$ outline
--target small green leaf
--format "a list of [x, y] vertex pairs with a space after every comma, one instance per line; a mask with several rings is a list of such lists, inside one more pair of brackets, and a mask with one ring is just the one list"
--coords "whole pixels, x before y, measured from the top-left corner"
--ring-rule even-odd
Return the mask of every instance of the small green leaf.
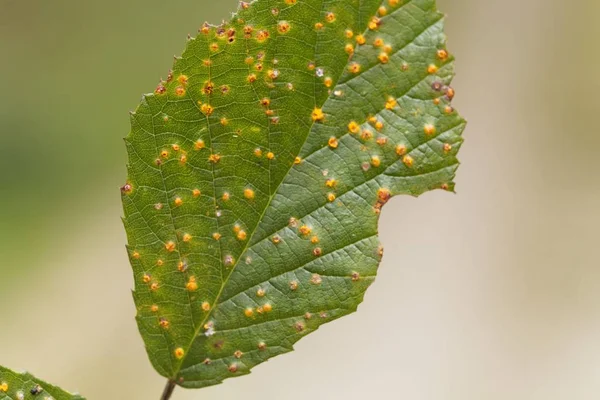
[[[132, 130], [126, 141], [129, 158], [129, 178], [122, 191], [130, 259], [134, 273], [138, 325], [152, 363], [159, 373], [184, 387], [202, 387], [216, 384], [227, 378], [247, 374], [251, 368], [275, 356], [291, 351], [294, 343], [323, 324], [355, 311], [375, 276], [383, 252], [377, 237], [378, 216], [383, 205], [395, 194], [418, 195], [432, 189], [452, 190], [464, 121], [450, 105], [455, 91], [449, 86], [453, 73], [452, 57], [446, 52], [442, 13], [438, 12], [434, 0], [260, 0], [243, 4], [237, 14], [221, 26], [203, 25], [174, 64], [173, 70], [131, 115]], [[398, 242], [407, 228], [399, 227]]]
[[0, 400], [29, 400], [34, 399], [41, 400], [85, 400], [85, 398], [76, 394], [71, 394], [59, 388], [37, 378], [28, 373], [17, 373], [0, 366]]

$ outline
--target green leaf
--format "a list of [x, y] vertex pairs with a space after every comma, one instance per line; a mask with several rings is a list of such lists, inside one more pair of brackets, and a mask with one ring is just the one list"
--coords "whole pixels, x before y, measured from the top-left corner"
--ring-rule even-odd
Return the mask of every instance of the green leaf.
[[[275, 356], [291, 351], [295, 342], [324, 324], [355, 311], [375, 276], [383, 252], [376, 234], [380, 209], [394, 194], [418, 195], [432, 189], [452, 190], [464, 121], [449, 104], [455, 92], [448, 86], [453, 75], [452, 57], [446, 52], [442, 13], [438, 12], [434, 0], [270, 0], [260, 0], [243, 6], [229, 22], [217, 27], [204, 24], [196, 38], [190, 38], [182, 57], [177, 58], [167, 80], [160, 83], [153, 94], [147, 94], [131, 117], [132, 130], [126, 141], [129, 158], [129, 178], [122, 190], [130, 259], [134, 273], [138, 325], [152, 363], [159, 373], [184, 387], [202, 387], [216, 384], [227, 378], [247, 374], [251, 368]], [[402, 241], [403, 227], [398, 227], [398, 241]]]
[[85, 398], [76, 394], [71, 394], [59, 388], [37, 378], [28, 373], [17, 373], [0, 366], [0, 400], [27, 400], [31, 399], [46, 400], [85, 400]]

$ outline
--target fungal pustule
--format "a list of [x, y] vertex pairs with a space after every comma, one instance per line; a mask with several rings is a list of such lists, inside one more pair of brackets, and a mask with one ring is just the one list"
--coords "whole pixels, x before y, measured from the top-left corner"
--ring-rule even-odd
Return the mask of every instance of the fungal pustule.
[[321, 108], [314, 108], [314, 109], [311, 115], [313, 121], [318, 122], [320, 122], [324, 120], [325, 118], [325, 116]]
[[193, 276], [191, 276], [188, 281], [186, 285], [186, 289], [191, 292], [194, 291], [196, 291], [198, 288], [198, 283], [196, 282], [196, 278]]
[[250, 188], [246, 188], [245, 190], [244, 188], [244, 197], [249, 200], [254, 199], [255, 195], [255, 194], [254, 190]]
[[184, 352], [183, 348], [179, 347], [174, 350], [174, 354], [177, 359], [182, 359], [185, 354], [185, 350]]

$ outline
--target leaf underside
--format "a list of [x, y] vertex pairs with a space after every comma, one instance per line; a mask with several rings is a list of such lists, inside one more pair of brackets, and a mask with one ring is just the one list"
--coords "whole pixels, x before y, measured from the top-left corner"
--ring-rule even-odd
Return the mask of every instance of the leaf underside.
[[129, 254], [134, 273], [137, 320], [150, 360], [159, 373], [185, 387], [202, 387], [217, 384], [227, 378], [247, 374], [253, 366], [292, 350], [295, 342], [323, 324], [355, 311], [375, 276], [383, 252], [376, 234], [380, 208], [395, 194], [417, 195], [433, 189], [452, 190], [464, 121], [450, 105], [454, 92], [449, 85], [453, 75], [452, 57], [446, 53], [442, 14], [437, 11], [434, 0], [259, 0], [242, 6], [229, 22], [217, 27], [204, 25], [195, 38], [190, 38], [182, 57], [177, 58], [167, 80], [160, 83], [154, 93], [146, 95], [131, 117], [132, 129], [126, 141], [129, 158], [127, 183], [122, 189]]
[[76, 394], [71, 394], [59, 388], [37, 378], [28, 373], [17, 373], [0, 366], [0, 400], [29, 400], [33, 399], [40, 400], [85, 400], [85, 398]]

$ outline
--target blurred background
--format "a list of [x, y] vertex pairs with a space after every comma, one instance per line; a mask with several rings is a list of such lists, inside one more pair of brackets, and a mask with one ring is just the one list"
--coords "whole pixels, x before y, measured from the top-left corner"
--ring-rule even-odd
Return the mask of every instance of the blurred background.
[[[599, 399], [600, 393], [600, 266], [598, 246], [600, 219], [600, 103], [598, 2], [585, 0], [574, 3], [556, 0], [437, 0], [446, 13], [450, 50], [457, 56], [456, 107], [469, 120], [457, 180], [457, 196], [439, 191], [418, 199], [396, 198], [384, 209], [380, 235], [387, 248], [377, 279], [357, 313], [326, 326], [298, 343], [295, 351], [255, 368], [253, 374], [201, 391], [178, 389], [173, 399], [320, 399], [507, 400]], [[149, 364], [134, 321], [135, 310], [131, 297], [132, 278], [126, 254], [119, 189], [126, 176], [123, 138], [129, 130], [128, 111], [135, 108], [142, 93], [152, 91], [161, 75], [165, 77], [174, 56], [182, 51], [187, 33], [194, 33], [205, 19], [218, 23], [235, 9], [237, 0], [127, 0], [82, 1], [0, 0], [0, 325], [0, 364], [29, 372], [94, 399], [157, 399], [165, 383]]]

